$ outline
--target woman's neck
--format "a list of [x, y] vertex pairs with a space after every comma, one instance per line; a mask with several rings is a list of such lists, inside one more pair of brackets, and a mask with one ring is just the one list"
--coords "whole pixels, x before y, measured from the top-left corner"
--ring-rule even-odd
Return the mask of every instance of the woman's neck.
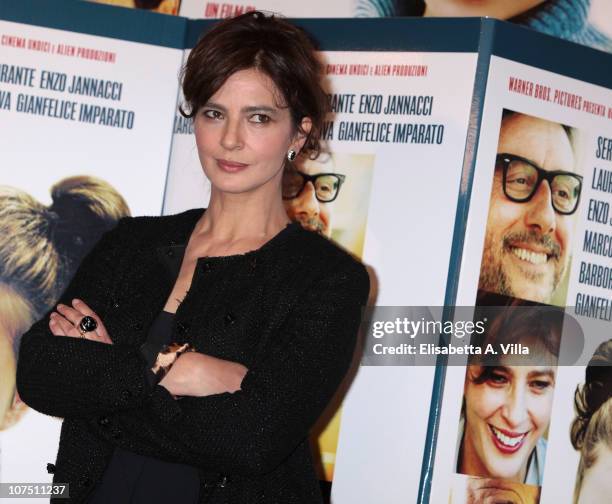
[[222, 193], [218, 194], [213, 190], [207, 210], [196, 225], [194, 230], [195, 234], [205, 234], [210, 238], [221, 241], [232, 241], [244, 238], [264, 238], [273, 236], [281, 230], [290, 222], [279, 194], [276, 198], [261, 198], [256, 195]]

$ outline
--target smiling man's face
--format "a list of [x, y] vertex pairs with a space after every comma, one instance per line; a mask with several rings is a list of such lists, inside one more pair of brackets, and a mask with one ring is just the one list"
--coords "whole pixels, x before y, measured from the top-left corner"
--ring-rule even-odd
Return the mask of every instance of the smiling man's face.
[[[553, 210], [551, 188], [548, 182], [542, 181], [532, 198], [526, 202], [514, 202], [507, 198], [502, 188], [502, 169], [496, 166], [491, 196], [480, 276], [479, 287], [483, 290], [547, 304], [565, 273], [569, 262], [573, 221], [572, 216], [559, 214]], [[515, 113], [504, 118], [501, 129], [498, 152], [523, 157], [546, 171], [559, 170], [575, 172], [575, 158], [568, 136], [562, 125], [534, 117]]]

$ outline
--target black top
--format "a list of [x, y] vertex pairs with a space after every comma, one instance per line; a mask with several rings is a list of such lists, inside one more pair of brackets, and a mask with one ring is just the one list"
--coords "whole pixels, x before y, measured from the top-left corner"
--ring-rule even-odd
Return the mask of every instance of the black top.
[[[158, 503], [197, 504], [199, 491], [199, 478], [198, 471], [195, 467], [184, 464], [166, 462], [159, 459], [137, 454], [119, 447], [115, 447], [111, 460], [100, 482], [87, 502], [91, 504], [106, 504], [112, 502], [153, 504]], [[157, 354], [162, 347], [171, 342], [174, 322], [174, 313], [161, 310], [158, 314], [148, 331], [146, 343], [140, 349], [152, 368]], [[178, 253], [167, 257], [166, 266], [169, 274], [176, 278], [180, 269], [181, 261], [184, 253]], [[148, 367], [147, 378], [151, 385], [157, 384], [158, 379]]]
[[105, 234], [84, 259], [59, 301], [67, 305], [75, 297], [86, 300], [113, 336], [112, 346], [85, 339], [53, 336], [48, 326], [50, 311], [23, 334], [20, 342], [16, 385], [23, 402], [43, 413], [64, 418], [56, 460], [48, 466], [54, 482], [70, 484], [70, 500], [52, 497], [51, 504], [82, 504], [101, 480], [116, 446], [131, 452], [199, 468], [200, 483], [199, 504], [322, 504], [323, 500], [311, 457], [308, 433], [331, 400], [352, 363], [361, 317], [361, 308], [368, 298], [369, 278], [364, 266], [325, 237], [304, 229], [298, 224], [290, 225], [257, 250], [231, 256], [199, 258], [189, 292], [175, 314], [174, 339], [191, 343], [199, 352], [240, 363], [248, 369], [237, 392], [176, 399], [159, 383], [151, 388], [144, 375], [149, 366], [139, 349], [147, 337], [147, 331], [165, 304], [176, 280], [166, 273], [162, 257], [174, 255], [174, 245], [186, 244], [205, 209], [193, 209], [176, 215], [127, 217]]

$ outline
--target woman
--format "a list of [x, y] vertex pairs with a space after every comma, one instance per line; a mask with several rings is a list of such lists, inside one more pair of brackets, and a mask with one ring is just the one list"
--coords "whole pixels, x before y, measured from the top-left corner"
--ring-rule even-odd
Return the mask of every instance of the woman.
[[16, 351], [19, 345], [21, 334], [53, 306], [71, 278], [83, 257], [91, 248], [105, 230], [112, 228], [118, 219], [129, 214], [129, 209], [120, 194], [105, 181], [89, 176], [76, 176], [63, 179], [51, 187], [52, 204], [48, 206], [41, 203], [24, 191], [8, 186], [0, 186], [0, 273], [0, 430], [7, 429], [16, 423], [27, 409], [15, 391]]
[[331, 399], [351, 363], [362, 307], [368, 297], [369, 279], [364, 266], [326, 238], [290, 223], [283, 207], [281, 185], [283, 170], [299, 154], [315, 157], [327, 100], [320, 84], [320, 65], [306, 34], [286, 21], [254, 12], [218, 23], [193, 49], [186, 64], [183, 86], [188, 118], [192, 116], [199, 158], [212, 187], [209, 207], [169, 216], [122, 219], [114, 230], [104, 236], [82, 264], [56, 310], [32, 326], [22, 339], [17, 375], [19, 391], [27, 404], [48, 414], [64, 417], [57, 462], [50, 466], [55, 482], [69, 482], [71, 498], [76, 502], [159, 502], [253, 503], [258, 502], [322, 502], [309, 451], [308, 431]]
[[599, 345], [586, 369], [584, 385], [577, 387], [575, 394], [576, 417], [572, 423], [571, 436], [572, 446], [581, 453], [573, 502], [579, 504], [603, 504], [610, 501], [612, 486], [610, 478], [610, 470], [612, 463], [612, 339]]
[[[556, 366], [562, 326], [562, 312], [543, 306], [531, 306], [515, 300], [512, 305], [497, 309], [497, 315], [486, 317], [492, 322], [479, 345], [483, 350], [483, 354], [473, 356], [467, 368], [464, 389], [464, 402], [458, 443], [456, 469], [458, 473], [474, 476], [503, 479], [533, 485], [541, 485], [545, 463], [546, 442], [543, 436], [549, 426], [556, 373]], [[530, 355], [511, 354], [507, 345], [520, 344], [528, 349]], [[489, 344], [496, 353], [485, 353]], [[484, 309], [482, 313], [491, 313], [492, 308]]]
[[512, 22], [529, 27], [537, 31], [595, 48], [612, 52], [612, 40], [593, 26], [588, 19], [591, 0], [485, 0], [481, 1], [463, 0], [357, 0], [355, 12], [357, 17], [419, 16], [428, 17], [482, 17], [487, 16]]

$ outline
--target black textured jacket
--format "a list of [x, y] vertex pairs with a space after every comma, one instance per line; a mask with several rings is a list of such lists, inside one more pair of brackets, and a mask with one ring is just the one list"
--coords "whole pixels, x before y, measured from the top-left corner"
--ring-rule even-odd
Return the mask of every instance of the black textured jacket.
[[102, 475], [115, 446], [160, 459], [198, 466], [201, 478], [200, 502], [219, 504], [292, 503], [318, 503], [322, 501], [309, 450], [307, 433], [332, 397], [348, 369], [355, 346], [362, 306], [366, 303], [370, 282], [363, 264], [325, 238], [291, 223], [262, 247], [246, 254], [198, 259], [190, 290], [177, 311], [173, 340], [191, 342], [200, 352], [242, 363], [249, 369], [238, 392], [174, 399], [162, 385], [150, 385], [146, 377], [147, 364], [139, 349], [156, 314], [162, 309], [176, 280], [163, 273], [164, 254], [173, 254], [173, 246], [185, 244], [204, 209], [194, 209], [172, 216], [123, 218], [114, 229], [105, 234], [83, 262], [59, 302], [67, 304], [75, 297], [83, 299], [102, 319], [115, 344], [111, 345], [78, 338], [53, 336], [48, 328], [49, 313], [23, 334], [18, 355], [17, 386], [21, 398], [35, 410], [64, 419], [56, 462], [48, 465], [54, 482], [70, 483], [70, 502], [84, 502]]

